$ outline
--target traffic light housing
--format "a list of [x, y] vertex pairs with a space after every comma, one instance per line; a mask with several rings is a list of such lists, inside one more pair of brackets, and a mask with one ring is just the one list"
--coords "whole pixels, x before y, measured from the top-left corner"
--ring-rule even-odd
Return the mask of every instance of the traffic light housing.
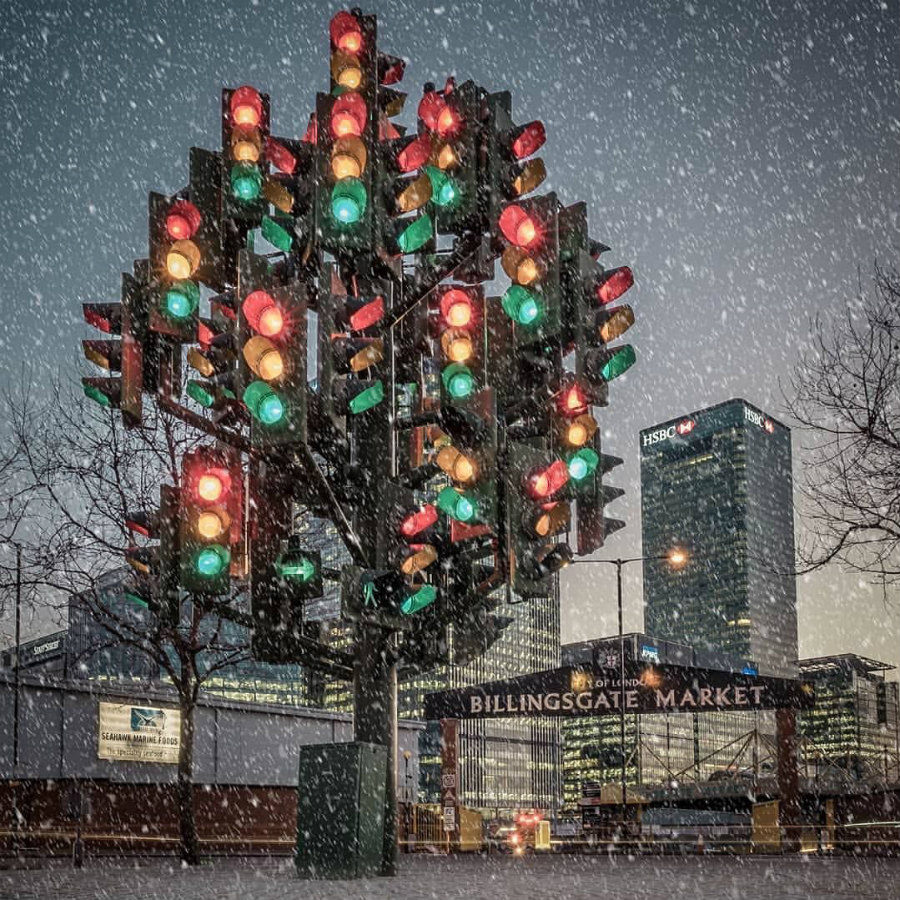
[[237, 299], [238, 331], [238, 387], [241, 400], [251, 415], [251, 441], [254, 446], [265, 447], [306, 442], [307, 434], [307, 295], [304, 283], [296, 278], [288, 278], [282, 270], [271, 267], [266, 259], [243, 250], [239, 256]]
[[179, 523], [179, 582], [186, 591], [206, 595], [221, 595], [229, 592], [231, 563], [235, 548], [240, 545], [242, 537], [243, 493], [243, 476], [239, 457], [235, 452], [206, 447], [185, 453], [182, 460]]
[[486, 332], [484, 295], [482, 286], [451, 284], [443, 285], [434, 292], [430, 311], [436, 358], [439, 364], [442, 404], [459, 404], [486, 387], [485, 372], [485, 340]]
[[265, 185], [268, 167], [265, 152], [270, 133], [270, 97], [247, 84], [234, 89], [222, 90], [222, 141], [223, 165], [222, 173], [223, 219], [232, 222], [240, 234], [259, 225], [266, 210]]

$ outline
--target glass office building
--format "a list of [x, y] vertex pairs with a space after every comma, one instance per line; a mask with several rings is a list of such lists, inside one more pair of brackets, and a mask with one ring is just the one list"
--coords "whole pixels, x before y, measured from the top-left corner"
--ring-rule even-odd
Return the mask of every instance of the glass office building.
[[[795, 578], [790, 574], [795, 563], [790, 429], [746, 401], [735, 399], [655, 425], [640, 432], [643, 553], [652, 559], [644, 561], [645, 627], [648, 632], [703, 650], [721, 650], [733, 656], [755, 660], [761, 675], [796, 676], [797, 635]], [[689, 565], [677, 570], [660, 559], [674, 546], [684, 547], [690, 555]]]

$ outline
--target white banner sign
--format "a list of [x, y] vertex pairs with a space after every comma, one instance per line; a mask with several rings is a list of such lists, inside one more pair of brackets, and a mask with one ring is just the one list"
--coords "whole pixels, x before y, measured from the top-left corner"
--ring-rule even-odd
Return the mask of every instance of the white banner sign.
[[176, 708], [160, 708], [99, 702], [99, 714], [98, 757], [102, 759], [177, 764], [180, 744], [180, 711]]

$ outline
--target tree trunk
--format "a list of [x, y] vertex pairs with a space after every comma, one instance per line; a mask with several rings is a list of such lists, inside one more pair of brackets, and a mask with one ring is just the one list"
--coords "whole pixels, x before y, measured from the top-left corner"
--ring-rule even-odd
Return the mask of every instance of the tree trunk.
[[387, 876], [396, 875], [397, 858], [396, 758], [397, 698], [397, 668], [388, 659], [389, 649], [383, 632], [379, 629], [361, 625], [358, 651], [354, 677], [354, 739], [358, 741], [387, 746], [387, 770], [385, 774], [384, 831], [381, 874]]
[[198, 865], [200, 861], [200, 849], [195, 816], [193, 782], [194, 716], [196, 705], [189, 692], [180, 696], [180, 742], [177, 781], [177, 798], [180, 836], [180, 855], [183, 862], [189, 865]]

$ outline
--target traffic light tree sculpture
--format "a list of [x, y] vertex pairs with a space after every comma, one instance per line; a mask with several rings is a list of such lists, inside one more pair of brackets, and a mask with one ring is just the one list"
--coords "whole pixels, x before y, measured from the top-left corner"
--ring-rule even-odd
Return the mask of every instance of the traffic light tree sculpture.
[[[155, 403], [211, 439], [184, 461], [180, 488], [163, 490], [170, 519], [151, 594], [160, 615], [176, 616], [179, 597], [195, 594], [229, 597], [249, 589], [254, 652], [263, 661], [298, 663], [354, 682], [356, 739], [390, 746], [398, 676], [483, 653], [511, 619], [502, 615], [503, 598], [547, 596], [552, 576], [575, 555], [594, 552], [620, 523], [604, 517], [604, 502], [618, 495], [602, 478], [619, 460], [601, 453], [599, 423], [609, 399], [608, 383], [635, 362], [632, 346], [616, 342], [635, 319], [629, 306], [615, 304], [634, 281], [627, 266], [606, 271], [597, 260], [607, 248], [589, 238], [584, 204], [563, 208], [554, 193], [528, 197], [545, 179], [545, 164], [534, 155], [546, 139], [542, 123], [514, 124], [509, 93], [491, 93], [470, 81], [425, 85], [414, 132], [391, 122], [403, 107], [403, 61], [378, 51], [375, 18], [355, 10], [337, 13], [330, 24], [330, 84], [298, 138], [275, 137], [270, 96], [246, 85], [222, 92], [222, 151], [191, 150], [190, 185], [171, 196], [150, 194], [150, 250], [123, 282], [121, 304], [89, 304], [84, 318], [110, 337], [85, 342], [85, 354], [108, 374], [83, 380], [88, 398], [120, 409], [127, 427], [141, 427], [142, 404]], [[341, 617], [351, 624], [351, 644], [341, 649], [325, 644], [305, 617], [305, 601], [321, 597], [326, 580], [341, 583]], [[331, 521], [352, 561], [340, 571], [322, 567], [321, 554], [293, 526], [297, 505]], [[498, 259], [509, 283], [501, 297], [485, 296]], [[390, 815], [385, 840], [385, 869], [392, 869], [394, 840]]]

